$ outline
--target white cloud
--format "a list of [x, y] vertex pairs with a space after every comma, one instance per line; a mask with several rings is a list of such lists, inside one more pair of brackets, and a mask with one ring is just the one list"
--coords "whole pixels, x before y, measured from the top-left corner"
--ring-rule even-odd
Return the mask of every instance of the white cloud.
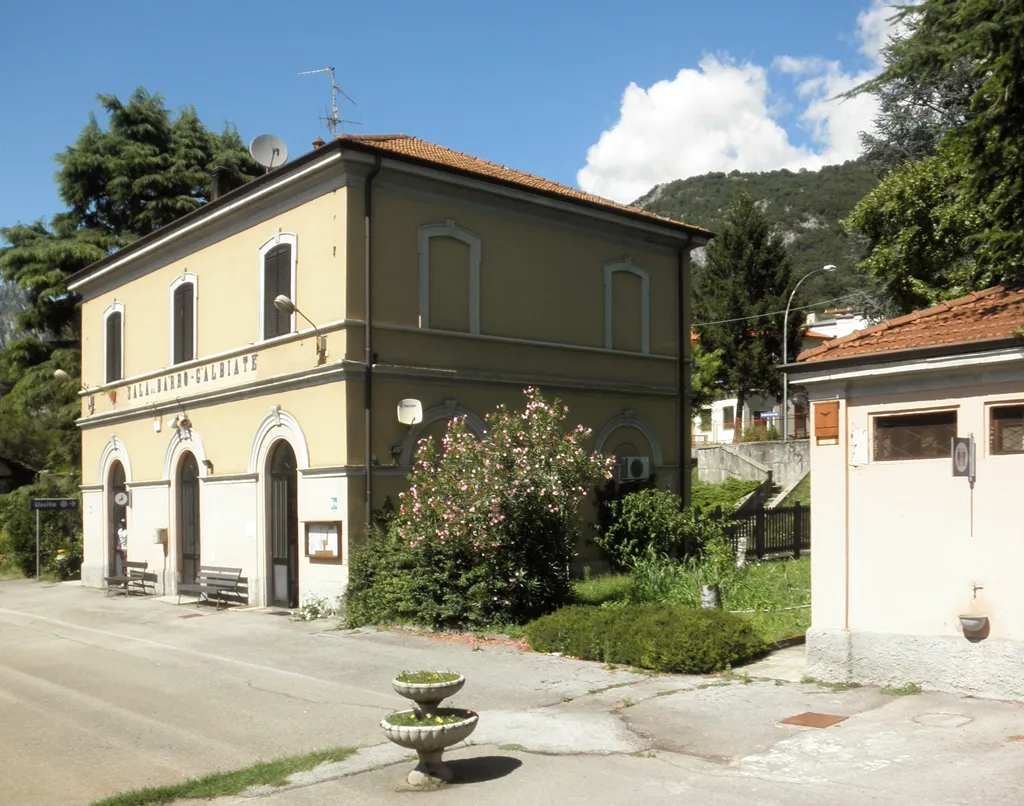
[[[777, 56], [769, 68], [747, 62], [737, 63], [725, 57], [704, 56], [697, 69], [681, 69], [674, 78], [663, 80], [646, 89], [631, 83], [623, 94], [618, 121], [588, 150], [586, 166], [578, 172], [577, 181], [582, 189], [623, 202], [633, 201], [659, 183], [713, 171], [754, 171], [809, 168], [842, 162], [860, 155], [859, 132], [869, 130], [877, 108], [876, 99], [866, 95], [843, 101], [835, 97], [874, 75], [881, 66], [880, 52], [892, 30], [889, 20], [894, 11], [888, 0], [874, 0], [857, 16], [855, 37], [871, 68], [857, 73], [844, 71], [840, 63], [817, 57]], [[773, 73], [797, 77], [797, 120], [809, 131], [811, 146], [794, 144], [777, 119], [790, 104], [773, 94], [769, 79]]]

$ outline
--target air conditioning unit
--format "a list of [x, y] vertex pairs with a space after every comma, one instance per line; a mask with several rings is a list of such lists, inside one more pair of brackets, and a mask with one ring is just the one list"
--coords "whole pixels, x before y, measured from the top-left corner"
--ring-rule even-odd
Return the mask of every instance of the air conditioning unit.
[[618, 458], [616, 465], [616, 476], [619, 483], [624, 482], [641, 481], [649, 479], [650, 475], [650, 461], [648, 457], [623, 456]]

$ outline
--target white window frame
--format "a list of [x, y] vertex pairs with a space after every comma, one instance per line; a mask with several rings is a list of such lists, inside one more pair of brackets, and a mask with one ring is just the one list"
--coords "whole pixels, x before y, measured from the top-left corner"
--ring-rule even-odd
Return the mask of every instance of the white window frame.
[[442, 224], [432, 224], [420, 226], [418, 240], [419, 282], [419, 326], [423, 329], [431, 329], [429, 310], [430, 282], [429, 270], [430, 262], [430, 240], [436, 237], [449, 237], [465, 243], [469, 248], [469, 334], [480, 335], [480, 290], [481, 240], [479, 236], [467, 229], [457, 226], [453, 219], [448, 219]]
[[614, 274], [618, 272], [624, 272], [632, 274], [640, 278], [641, 282], [641, 354], [650, 354], [650, 277], [647, 271], [633, 263], [632, 258], [628, 255], [620, 259], [606, 263], [604, 267], [605, 327], [605, 348], [613, 351], [613, 319], [614, 313], [613, 282]]
[[[124, 304], [115, 300], [104, 312], [103, 319], [103, 374], [104, 384], [122, 382], [125, 378], [125, 308]], [[107, 339], [107, 320], [113, 313], [119, 313], [121, 317], [120, 341], [121, 345], [120, 354], [121, 362], [119, 379], [112, 381], [107, 379], [107, 358], [109, 353]]]
[[[290, 283], [292, 291], [291, 301], [298, 307], [297, 278], [297, 236], [293, 233], [279, 231], [258, 248], [257, 267], [259, 296], [257, 331], [259, 335], [259, 341], [267, 341], [268, 337], [265, 334], [264, 306], [265, 298], [264, 275], [264, 260], [267, 253], [272, 249], [282, 243], [290, 244], [291, 248]], [[296, 327], [296, 314], [292, 313], [289, 318], [289, 332], [294, 334]], [[278, 337], [271, 337], [271, 340]]]
[[192, 283], [193, 321], [192, 325], [194, 354], [192, 360], [199, 359], [198, 328], [198, 279], [196, 273], [184, 272], [180, 276], [175, 278], [169, 286], [169, 320], [170, 324], [169, 367], [175, 366], [174, 355], [175, 327], [174, 297], [176, 289], [184, 283]]

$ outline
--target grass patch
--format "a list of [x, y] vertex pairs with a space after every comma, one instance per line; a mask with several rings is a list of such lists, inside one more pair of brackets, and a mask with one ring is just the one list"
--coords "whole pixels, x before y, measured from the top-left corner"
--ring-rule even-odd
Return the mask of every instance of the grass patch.
[[769, 643], [775, 643], [805, 634], [811, 624], [811, 611], [808, 609], [778, 612], [762, 612], [747, 614], [742, 614], [742, 617], [748, 619], [764, 640]]
[[12, 564], [4, 563], [6, 564], [0, 565], [0, 581], [18, 580], [26, 578], [21, 569]]
[[899, 687], [886, 687], [881, 689], [881, 693], [890, 696], [906, 696], [920, 694], [923, 690], [919, 685], [913, 682], [911, 682]]
[[214, 773], [177, 784], [159, 787], [141, 788], [93, 802], [92, 806], [158, 806], [182, 799], [208, 799], [235, 795], [250, 787], [265, 785], [278, 787], [285, 785], [292, 774], [310, 770], [324, 763], [343, 761], [357, 751], [354, 747], [337, 747], [329, 749], [267, 762], [261, 762], [236, 771]]
[[449, 725], [461, 723], [473, 716], [473, 712], [463, 709], [441, 708], [431, 713], [427, 713], [420, 717], [415, 710], [396, 712], [388, 715], [385, 719], [391, 726], [430, 727], [441, 725]]
[[809, 605], [811, 588], [811, 565], [809, 556], [798, 559], [768, 561], [748, 564], [732, 579], [723, 586], [723, 606], [727, 609], [736, 611], [777, 609]]
[[809, 472], [788, 495], [780, 505], [787, 507], [793, 506], [798, 503], [803, 507], [811, 505], [811, 478]]
[[821, 681], [809, 676], [803, 676], [801, 683], [812, 684], [838, 692], [856, 689], [861, 687], [861, 683], [851, 682], [829, 682]]
[[748, 481], [730, 478], [719, 484], [704, 483], [696, 479], [696, 471], [694, 471], [694, 483], [692, 489], [692, 505], [699, 508], [706, 513], [711, 511], [720, 506], [725, 510], [733, 510], [740, 500], [751, 493], [761, 485], [759, 481]]
[[600, 605], [606, 602], [624, 601], [627, 590], [630, 584], [630, 576], [626, 574], [607, 574], [600, 576], [578, 580], [573, 583], [573, 599], [575, 603], [585, 605]]
[[[767, 643], [773, 643], [805, 634], [810, 625], [811, 609], [784, 609], [805, 607], [811, 603], [810, 557], [797, 559], [749, 563], [721, 586], [723, 608], [732, 611], [752, 611], [740, 613]], [[681, 564], [662, 564], [645, 570], [662, 574], [656, 579], [644, 579], [645, 589], [650, 593], [639, 598], [648, 601], [665, 601], [682, 606], [695, 607], [699, 605], [699, 587], [697, 579]], [[579, 604], [595, 606], [625, 604], [636, 580], [629, 574], [609, 574], [575, 582], [573, 587], [574, 601]]]
[[400, 682], [410, 684], [433, 684], [454, 682], [461, 676], [458, 672], [444, 671], [420, 670], [418, 671], [404, 671], [399, 674], [396, 679]]

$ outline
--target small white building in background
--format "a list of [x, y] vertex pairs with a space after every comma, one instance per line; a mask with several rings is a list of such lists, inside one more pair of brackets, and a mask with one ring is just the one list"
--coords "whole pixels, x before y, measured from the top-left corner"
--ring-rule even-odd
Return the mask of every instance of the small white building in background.
[[1024, 559], [1024, 530], [1018, 497], [1024, 472], [1024, 351], [1019, 333], [1024, 321], [1024, 290], [995, 288], [887, 322], [804, 353], [790, 369], [790, 382], [805, 387], [813, 409], [810, 449], [812, 476], [812, 626], [807, 635], [807, 673], [818, 679], [892, 685], [916, 683], [923, 687], [987, 697], [1024, 699], [1024, 591], [1020, 580]]
[[[781, 434], [781, 400], [773, 397], [753, 396], [745, 401], [742, 413], [737, 417], [737, 398], [717, 400], [709, 408], [695, 414], [692, 439], [695, 445], [738, 442], [736, 430], [753, 427], [763, 429], [767, 435], [773, 427]], [[840, 338], [868, 327], [870, 321], [862, 314], [848, 308], [827, 310], [822, 314], [808, 314], [800, 352], [815, 348], [832, 339]], [[806, 400], [801, 393], [794, 394], [791, 386], [789, 406], [789, 429], [792, 436], [806, 437], [808, 428]]]

